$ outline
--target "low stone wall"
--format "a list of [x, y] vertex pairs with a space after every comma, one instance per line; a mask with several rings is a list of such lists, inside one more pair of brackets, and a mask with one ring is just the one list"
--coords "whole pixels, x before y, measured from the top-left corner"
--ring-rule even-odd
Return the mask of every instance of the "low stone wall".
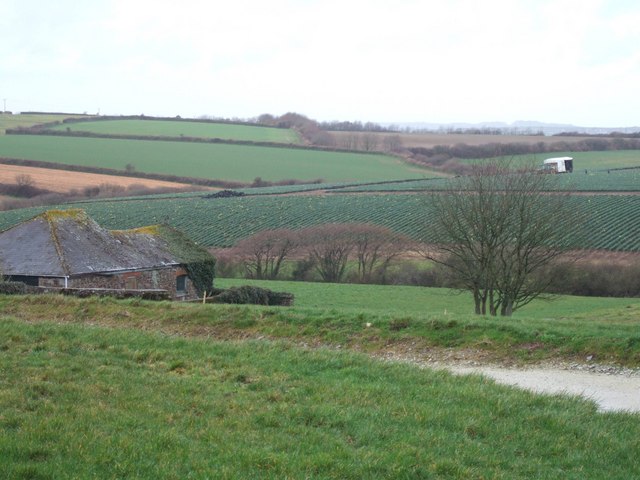
[[46, 292], [52, 292], [61, 293], [65, 295], [70, 295], [82, 298], [93, 296], [106, 296], [120, 299], [133, 298], [140, 298], [146, 300], [152, 300], [156, 301], [165, 300], [171, 300], [169, 293], [165, 290], [161, 290], [157, 289], [153, 290], [131, 290], [109, 289], [102, 289], [98, 288], [94, 289], [68, 288], [60, 288], [56, 289], [50, 288], [42, 288]]

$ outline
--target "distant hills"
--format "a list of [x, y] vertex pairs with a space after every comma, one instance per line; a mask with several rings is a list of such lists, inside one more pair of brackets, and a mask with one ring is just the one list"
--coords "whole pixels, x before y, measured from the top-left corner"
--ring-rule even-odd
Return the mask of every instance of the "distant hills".
[[537, 134], [552, 135], [562, 133], [573, 132], [583, 134], [606, 134], [615, 132], [626, 133], [635, 133], [640, 132], [640, 126], [628, 127], [586, 127], [569, 124], [550, 123], [535, 121], [516, 121], [512, 123], [495, 121], [496, 122], [463, 123], [465, 122], [443, 123], [415, 122], [397, 123], [381, 123], [386, 127], [396, 127], [402, 130], [421, 130], [450, 132], [460, 130], [498, 130], [502, 133], [507, 134]]

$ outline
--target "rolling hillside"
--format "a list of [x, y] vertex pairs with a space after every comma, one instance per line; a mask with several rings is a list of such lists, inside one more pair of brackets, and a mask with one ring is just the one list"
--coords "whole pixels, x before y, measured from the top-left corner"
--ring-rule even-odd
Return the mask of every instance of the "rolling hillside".
[[129, 174], [133, 171], [142, 173], [233, 182], [249, 183], [258, 177], [266, 181], [281, 181], [286, 180], [309, 181], [321, 179], [328, 182], [345, 181], [373, 181], [431, 176], [428, 170], [418, 168], [390, 155], [328, 150], [301, 146], [301, 137], [295, 130], [229, 122], [191, 121], [171, 119], [128, 118], [116, 119], [111, 117], [62, 123], [62, 116], [40, 116], [18, 122], [13, 126], [32, 126], [36, 120], [58, 123], [41, 127], [14, 131], [9, 135], [0, 136], [0, 158], [20, 159], [47, 163], [49, 168], [59, 165], [109, 169]]
[[261, 142], [270, 142], [288, 144], [301, 144], [302, 141], [299, 134], [291, 129], [229, 123], [207, 121], [165, 120], [116, 119], [112, 120], [98, 120], [67, 123], [50, 127], [54, 131], [89, 132], [99, 134], [179, 137], [216, 138], [231, 140]]
[[[0, 113], [0, 135], [4, 135], [6, 130], [20, 127], [27, 128], [46, 123], [53, 122], [61, 122], [66, 118], [70, 118], [76, 116], [69, 114], [48, 114], [44, 113], [40, 114], [10, 114]], [[85, 116], [77, 116], [81, 118]]]
[[[166, 222], [184, 231], [195, 240], [208, 247], [228, 247], [245, 237], [265, 229], [280, 228], [299, 228], [333, 222], [369, 222], [383, 225], [421, 241], [431, 242], [429, 223], [433, 213], [428, 195], [409, 194], [446, 189], [446, 180], [432, 177], [431, 172], [419, 169], [395, 157], [380, 154], [327, 151], [272, 144], [268, 146], [251, 143], [264, 140], [266, 134], [286, 135], [277, 141], [291, 140], [291, 130], [256, 126], [177, 120], [110, 119], [57, 125], [63, 135], [0, 135], [0, 156], [36, 160], [55, 164], [105, 168], [121, 171], [174, 175], [183, 177], [224, 179], [248, 183], [258, 177], [267, 181], [324, 179], [324, 184], [282, 186], [242, 190], [248, 197], [225, 199], [206, 199], [199, 193], [161, 195], [81, 203], [90, 215], [107, 228], [124, 229], [151, 223]], [[636, 166], [639, 162], [636, 151], [575, 152], [575, 174], [553, 176], [554, 189], [582, 192], [572, 199], [576, 211], [583, 212], [588, 220], [578, 231], [567, 233], [581, 237], [582, 248], [629, 251], [640, 251], [640, 195], [640, 170], [617, 171], [612, 169]], [[42, 211], [45, 207], [0, 213], [0, 228], [4, 229], [21, 220]], [[81, 131], [113, 135], [159, 136], [160, 140], [80, 137], [65, 136], [67, 127], [73, 132]], [[238, 143], [166, 140], [160, 137], [180, 135], [198, 136], [203, 140], [226, 136]]]

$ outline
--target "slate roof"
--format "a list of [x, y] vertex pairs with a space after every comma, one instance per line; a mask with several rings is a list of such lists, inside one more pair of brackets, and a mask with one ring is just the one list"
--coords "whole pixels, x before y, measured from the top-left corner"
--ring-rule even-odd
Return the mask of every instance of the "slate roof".
[[[107, 273], [158, 268], [184, 263], [176, 251], [175, 239], [190, 244], [188, 248], [194, 249], [194, 244], [173, 229], [169, 240], [163, 234], [170, 227], [154, 226], [124, 231], [110, 231], [101, 227], [81, 209], [48, 211], [0, 233], [0, 266], [3, 275], [48, 276], [68, 276], [92, 273]], [[205, 250], [195, 245], [195, 249], [207, 255]]]

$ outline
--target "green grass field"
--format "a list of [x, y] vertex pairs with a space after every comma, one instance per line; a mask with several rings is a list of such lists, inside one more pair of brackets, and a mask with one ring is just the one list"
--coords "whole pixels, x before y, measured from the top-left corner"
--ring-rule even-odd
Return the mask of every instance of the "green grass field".
[[535, 158], [541, 165], [544, 159], [554, 157], [570, 156], [574, 158], [574, 173], [584, 173], [585, 170], [604, 170], [614, 168], [640, 167], [640, 150], [620, 150], [618, 151], [611, 151], [571, 152], [562, 152], [542, 155], [538, 154]]
[[130, 163], [137, 171], [144, 172], [245, 182], [249, 182], [258, 177], [271, 181], [290, 179], [312, 180], [321, 178], [329, 182], [360, 180], [379, 180], [399, 178], [420, 178], [429, 175], [427, 170], [419, 170], [393, 157], [382, 155], [318, 151], [314, 150], [263, 147], [239, 145], [157, 141], [107, 139], [9, 135], [0, 137], [0, 157], [36, 160], [71, 165], [108, 168], [122, 170]]
[[[296, 300], [296, 306], [307, 308], [362, 310], [367, 310], [390, 314], [401, 312], [413, 315], [467, 314], [473, 312], [473, 301], [470, 294], [443, 288], [431, 288], [393, 285], [341, 284], [305, 282], [255, 280], [236, 278], [218, 278], [215, 286], [222, 288], [243, 285], [255, 285], [274, 290], [294, 293]], [[552, 296], [547, 300], [537, 300], [514, 313], [515, 318], [521, 317], [543, 319], [576, 316], [605, 314], [614, 309], [619, 309], [623, 313], [625, 308], [636, 309], [640, 308], [640, 298], [613, 298], [558, 296]]]
[[[294, 307], [287, 308], [186, 304], [66, 298], [59, 296], [0, 297], [0, 478], [446, 478], [469, 479], [494, 478], [602, 478], [623, 479], [640, 477], [640, 414], [598, 413], [593, 402], [572, 397], [538, 395], [499, 385], [480, 377], [456, 377], [445, 372], [380, 361], [346, 350], [350, 347], [369, 352], [410, 344], [419, 350], [429, 346], [468, 347], [499, 351], [513, 359], [520, 358], [521, 346], [536, 342], [549, 356], [596, 353], [601, 360], [607, 351], [611, 358], [640, 360], [637, 336], [639, 305], [609, 304], [588, 313], [577, 299], [570, 308], [582, 312], [567, 317], [494, 320], [458, 314], [410, 314], [401, 307], [393, 313], [375, 313], [371, 309]], [[376, 292], [353, 289], [351, 304], [364, 307]], [[315, 289], [327, 298], [336, 294], [331, 287], [319, 285]], [[305, 348], [299, 344], [344, 346]]]
[[39, 124], [58, 121], [61, 121], [66, 118], [73, 117], [73, 115], [47, 114], [4, 114], [0, 113], [0, 135], [4, 135], [6, 129], [22, 127], [30, 127]]
[[204, 138], [216, 138], [245, 141], [288, 143], [297, 144], [301, 143], [300, 137], [293, 129], [275, 128], [247, 125], [190, 121], [148, 120], [126, 120], [110, 120], [92, 121], [59, 125], [52, 129], [57, 130], [66, 130], [97, 133], [102, 134], [117, 134], [151, 136], [163, 136], [178, 137], [182, 136]]
[[[640, 343], [637, 338], [640, 325], [640, 299], [563, 296], [550, 296], [546, 299], [539, 299], [517, 311], [509, 318], [484, 318], [473, 315], [473, 301], [469, 293], [441, 288], [273, 281], [255, 281], [243, 279], [216, 279], [216, 286], [222, 288], [243, 285], [254, 285], [295, 294], [295, 308], [312, 310], [313, 314], [307, 313], [307, 323], [313, 323], [315, 329], [305, 329], [303, 322], [290, 321], [285, 325], [274, 326], [264, 333], [280, 336], [320, 336], [321, 341], [345, 344], [355, 343], [360, 348], [378, 348], [386, 342], [394, 342], [402, 338], [437, 346], [479, 349], [498, 357], [525, 360], [563, 355], [582, 358], [588, 355], [595, 355], [599, 360], [640, 366]], [[537, 343], [537, 350], [532, 352], [520, 347]], [[389, 332], [399, 325], [399, 335]], [[364, 328], [367, 321], [373, 325], [369, 328]]]
[[[569, 156], [574, 158], [574, 173], [583, 173], [590, 170], [604, 170], [617, 168], [640, 167], [640, 150], [619, 150], [617, 151], [557, 152], [548, 153], [544, 154], [522, 155], [503, 157], [506, 160], [520, 162], [526, 164], [542, 165], [543, 161], [548, 158]], [[487, 160], [460, 160], [465, 163], [472, 163], [483, 162]]]
[[640, 420], [637, 415], [598, 413], [589, 401], [560, 397], [543, 397], [497, 385], [480, 378], [459, 378], [446, 373], [420, 370], [408, 366], [377, 363], [359, 355], [322, 350], [310, 351], [270, 342], [223, 343], [210, 340], [166, 338], [160, 334], [53, 325], [30, 325], [5, 320], [0, 324], [4, 338], [2, 382], [0, 429], [0, 474], [7, 478], [463, 478], [627, 478], [640, 475], [640, 461], [634, 453], [640, 446]]

